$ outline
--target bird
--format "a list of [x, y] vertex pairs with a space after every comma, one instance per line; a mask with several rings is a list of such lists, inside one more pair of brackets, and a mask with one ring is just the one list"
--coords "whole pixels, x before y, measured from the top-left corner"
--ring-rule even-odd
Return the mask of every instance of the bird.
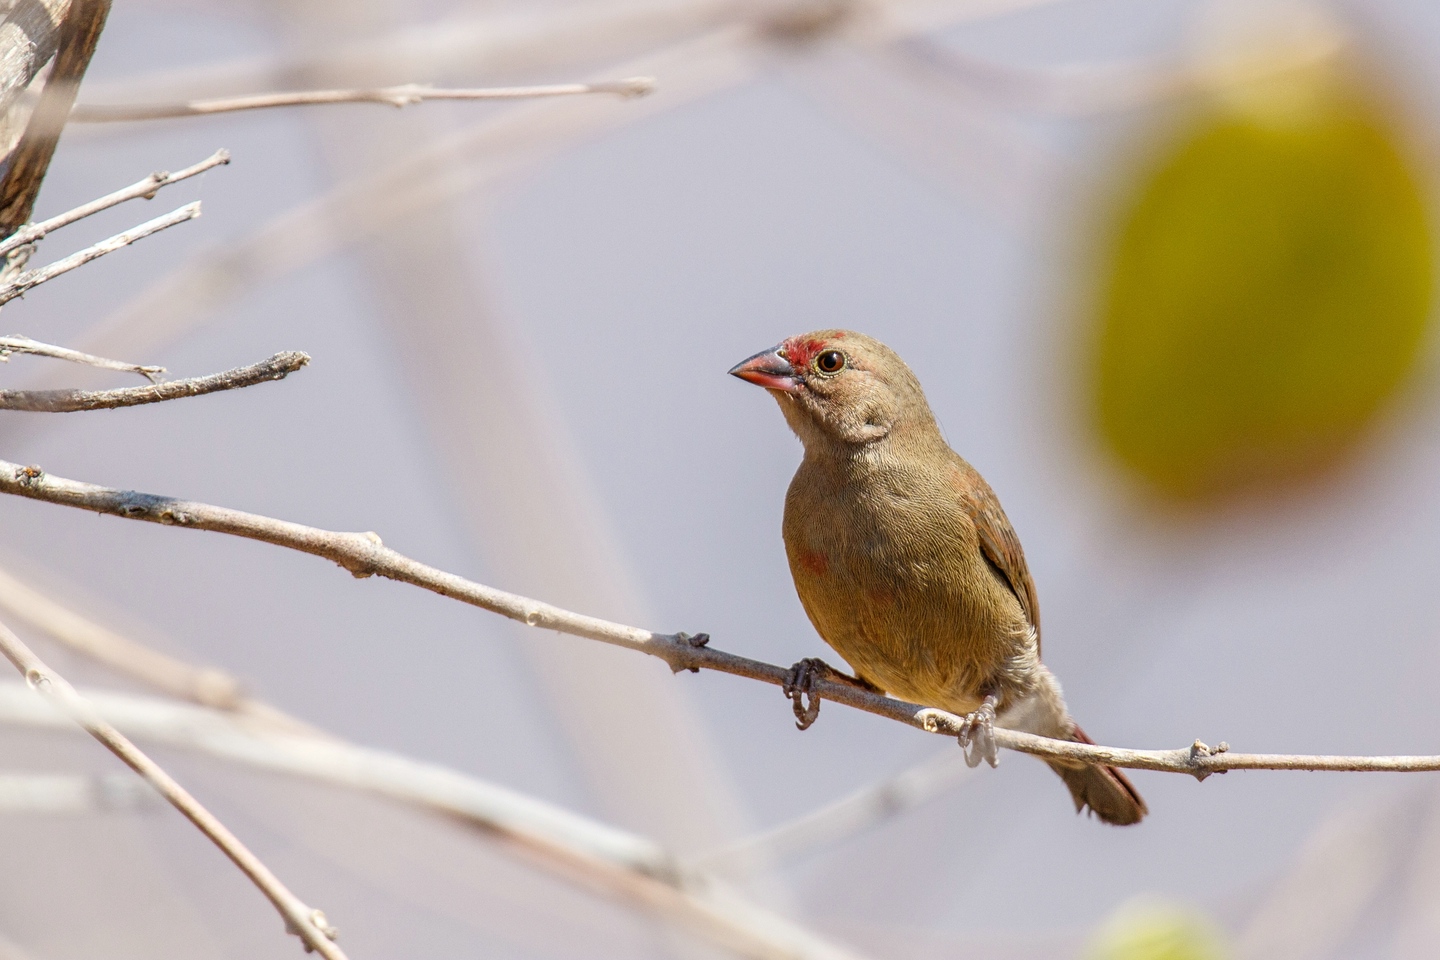
[[[847, 330], [829, 329], [794, 336], [735, 365], [728, 373], [768, 390], [804, 447], [803, 458], [785, 496], [782, 534], [795, 589], [815, 630], [855, 671], [852, 677], [813, 657], [794, 665], [788, 685], [802, 730], [813, 720], [820, 701], [811, 694], [809, 711], [801, 708], [801, 696], [818, 677], [837, 680], [966, 717], [961, 743], [972, 766], [984, 759], [995, 765], [994, 726], [1080, 743], [1092, 742], [1070, 715], [1058, 680], [1041, 661], [1040, 620], [1036, 589], [1018, 537], [992, 489], [979, 472], [948, 445], [915, 374], [896, 352], [873, 337]], [[1116, 767], [1045, 759], [1066, 784], [1076, 806], [1115, 826], [1139, 823], [1149, 811], [1133, 785]]]

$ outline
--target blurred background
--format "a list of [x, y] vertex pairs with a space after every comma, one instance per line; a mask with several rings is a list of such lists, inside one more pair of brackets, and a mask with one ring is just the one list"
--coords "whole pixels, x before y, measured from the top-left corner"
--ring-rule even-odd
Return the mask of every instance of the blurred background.
[[[3, 457], [73, 478], [216, 503], [332, 529], [377, 531], [396, 550], [495, 586], [656, 630], [708, 631], [718, 648], [775, 663], [828, 654], [795, 599], [779, 535], [783, 494], [801, 450], [766, 396], [724, 375], [736, 361], [805, 329], [846, 326], [884, 339], [914, 366], [952, 445], [989, 478], [1023, 540], [1044, 612], [1045, 652], [1082, 724], [1100, 743], [1155, 748], [1221, 741], [1251, 752], [1439, 753], [1440, 400], [1434, 388], [1433, 234], [1440, 8], [1423, 0], [753, 0], [255, 0], [126, 0], [113, 10], [79, 102], [132, 103], [277, 90], [416, 82], [463, 86], [655, 76], [649, 98], [334, 106], [67, 129], [40, 198], [37, 219], [227, 146], [234, 163], [167, 190], [156, 204], [202, 199], [204, 215], [6, 305], [2, 330], [196, 376], [297, 348], [315, 362], [281, 384], [130, 410], [0, 417]], [[659, 842], [685, 864], [855, 956], [1154, 960], [1416, 958], [1440, 955], [1440, 795], [1434, 775], [1239, 773], [1207, 779], [1136, 773], [1151, 817], [1125, 830], [1076, 816], [1054, 774], [1019, 754], [972, 773], [953, 744], [834, 704], [802, 735], [776, 689], [718, 674], [672, 676], [660, 661], [514, 625], [481, 611], [282, 549], [0, 498], [0, 569], [113, 632], [242, 678], [247, 693], [346, 740], [456, 769]], [[338, 928], [350, 957], [662, 957], [733, 956], [665, 915], [563, 875], [477, 828], [396, 802], [154, 743], [154, 754]], [[298, 950], [260, 896], [173, 811], [113, 797], [103, 804], [12, 803], [0, 815], [0, 956], [29, 959], [278, 956]], [[108, 776], [123, 770], [85, 737], [26, 722], [0, 710], [0, 772]], [[43, 656], [85, 690], [154, 693], [5, 614]], [[122, 377], [16, 356], [0, 370], [0, 387], [127, 382]], [[52, 260], [161, 211], [113, 209], [45, 241], [36, 262]], [[812, 814], [896, 776], [913, 789], [877, 814]]]

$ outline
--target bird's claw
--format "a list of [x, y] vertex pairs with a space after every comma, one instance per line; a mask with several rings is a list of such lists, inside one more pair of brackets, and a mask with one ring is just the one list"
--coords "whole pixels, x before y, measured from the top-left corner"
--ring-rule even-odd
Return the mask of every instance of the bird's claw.
[[817, 658], [805, 658], [793, 665], [782, 684], [782, 691], [791, 700], [797, 728], [803, 731], [813, 724], [818, 717], [821, 699], [814, 689], [815, 680], [826, 678], [836, 672], [828, 664]]
[[993, 768], [998, 765], [998, 750], [994, 736], [995, 709], [997, 698], [992, 695], [987, 697], [978, 709], [966, 715], [963, 719], [957, 739], [964, 752], [967, 765], [974, 768], [983, 760]]

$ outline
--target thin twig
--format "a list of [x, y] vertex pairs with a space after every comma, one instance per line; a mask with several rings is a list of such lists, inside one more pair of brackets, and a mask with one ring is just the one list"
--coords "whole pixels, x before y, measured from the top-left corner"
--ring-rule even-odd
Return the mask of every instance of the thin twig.
[[231, 158], [228, 150], [220, 149], [205, 160], [177, 172], [157, 172], [134, 184], [74, 208], [44, 221], [24, 225], [9, 237], [0, 242], [0, 257], [4, 257], [17, 248], [37, 241], [49, 233], [82, 219], [130, 200], [140, 198], [151, 199], [162, 188], [197, 175], [217, 166], [228, 164]]
[[8, 159], [8, 166], [0, 185], [0, 237], [8, 236], [28, 220], [83, 77], [87, 69], [110, 11], [111, 0], [72, 0], [59, 32], [57, 48], [49, 77], [18, 145]]
[[167, 228], [200, 217], [201, 202], [195, 201], [165, 215], [155, 218], [43, 267], [21, 273], [0, 287], [0, 306], [16, 298], [38, 285]]
[[[706, 874], [681, 868], [672, 854], [652, 840], [449, 768], [327, 737], [297, 735], [221, 711], [133, 694], [94, 692], [87, 697], [106, 718], [142, 740], [383, 797], [456, 818], [490, 832], [544, 868], [673, 921], [753, 960], [855, 960], [855, 955], [796, 924], [737, 896], [726, 884]], [[0, 723], [48, 729], [66, 729], [64, 719], [40, 707], [19, 683], [0, 683]]]
[[336, 932], [330, 928], [321, 912], [309, 907], [297, 897], [227, 828], [167, 773], [108, 722], [60, 676], [44, 664], [8, 626], [0, 622], [0, 651], [18, 670], [32, 689], [51, 698], [62, 710], [123, 762], [148, 782], [223, 852], [271, 902], [286, 921], [287, 929], [297, 934], [309, 949], [318, 952], [327, 960], [345, 960], [345, 954], [332, 942]]
[[158, 375], [165, 372], [165, 368], [160, 366], [134, 364], [100, 357], [74, 350], [33, 340], [22, 335], [0, 336], [0, 361], [7, 361], [11, 354], [20, 353], [47, 357], [112, 370], [142, 375], [152, 383], [158, 382]]
[[[419, 562], [384, 546], [378, 534], [330, 531], [204, 503], [111, 488], [55, 477], [34, 466], [26, 467], [0, 460], [0, 492], [130, 519], [222, 533], [265, 542], [328, 559], [360, 578], [379, 576], [411, 584], [529, 625], [590, 639], [652, 655], [666, 662], [673, 671], [708, 669], [785, 687], [790, 669], [724, 652], [708, 646], [708, 636], [668, 635], [585, 615], [478, 583]], [[1440, 756], [1347, 756], [1231, 753], [1223, 741], [1214, 749], [1199, 741], [1174, 750], [1138, 750], [1063, 741], [997, 727], [994, 739], [999, 746], [1043, 758], [1192, 775], [1201, 780], [1213, 773], [1242, 769], [1401, 772], [1440, 771]], [[813, 685], [817, 696], [943, 736], [958, 737], [964, 728], [964, 718], [948, 712], [879, 695], [842, 683], [818, 679]]]
[[69, 390], [0, 390], [0, 409], [59, 413], [109, 409], [153, 403], [247, 387], [264, 382], [283, 379], [310, 362], [310, 357], [302, 352], [281, 352], [262, 362], [201, 377], [162, 382], [146, 386], [99, 391]]
[[428, 100], [477, 100], [522, 99], [603, 93], [629, 98], [647, 95], [654, 90], [654, 78], [634, 77], [612, 82], [477, 88], [438, 88], [418, 83], [367, 89], [336, 89], [272, 93], [155, 104], [78, 104], [71, 110], [70, 121], [83, 123], [135, 121], [196, 116], [268, 108], [349, 103], [378, 103], [401, 108]]

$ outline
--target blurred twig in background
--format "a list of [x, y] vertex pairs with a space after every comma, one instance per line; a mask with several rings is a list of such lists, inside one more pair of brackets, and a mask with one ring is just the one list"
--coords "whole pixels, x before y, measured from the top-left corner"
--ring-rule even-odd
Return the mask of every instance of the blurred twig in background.
[[71, 111], [70, 122], [86, 123], [132, 121], [199, 116], [259, 109], [351, 103], [372, 103], [403, 107], [431, 100], [512, 100], [602, 93], [628, 98], [647, 95], [654, 90], [654, 79], [647, 77], [633, 77], [622, 80], [607, 82], [484, 88], [440, 88], [414, 83], [373, 89], [338, 89], [258, 94], [174, 103], [142, 104], [77, 104]]

